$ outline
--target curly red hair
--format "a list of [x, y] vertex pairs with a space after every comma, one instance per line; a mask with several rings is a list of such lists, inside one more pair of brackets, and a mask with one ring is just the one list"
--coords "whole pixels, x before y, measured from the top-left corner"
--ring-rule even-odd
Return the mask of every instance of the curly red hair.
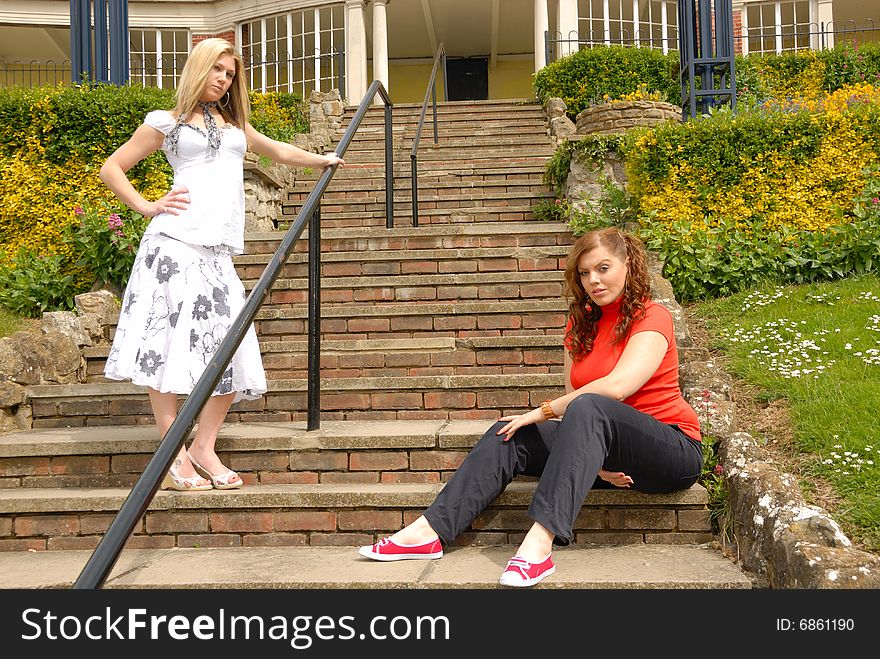
[[650, 299], [651, 284], [647, 266], [647, 254], [643, 244], [637, 237], [612, 227], [591, 231], [580, 237], [573, 245], [568, 255], [565, 273], [566, 295], [570, 301], [569, 312], [571, 324], [566, 333], [565, 341], [573, 360], [578, 361], [591, 352], [597, 331], [598, 320], [601, 316], [601, 307], [593, 304], [582, 284], [577, 265], [582, 255], [600, 247], [627, 263], [627, 273], [621, 299], [620, 318], [614, 329], [614, 342], [618, 343], [626, 337], [634, 322], [645, 315], [644, 303]]

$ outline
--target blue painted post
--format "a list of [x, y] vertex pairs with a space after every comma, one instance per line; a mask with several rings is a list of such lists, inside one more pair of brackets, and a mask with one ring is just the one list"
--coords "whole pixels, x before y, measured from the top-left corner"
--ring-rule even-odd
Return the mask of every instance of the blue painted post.
[[92, 79], [91, 19], [90, 0], [70, 0], [70, 28], [71, 50], [71, 76], [73, 85]]
[[109, 21], [110, 83], [118, 85], [124, 85], [128, 83], [129, 77], [129, 65], [128, 4], [127, 0], [109, 0]]
[[94, 0], [94, 37], [95, 59], [95, 80], [105, 83], [109, 81], [108, 58], [108, 38], [107, 15], [107, 0]]

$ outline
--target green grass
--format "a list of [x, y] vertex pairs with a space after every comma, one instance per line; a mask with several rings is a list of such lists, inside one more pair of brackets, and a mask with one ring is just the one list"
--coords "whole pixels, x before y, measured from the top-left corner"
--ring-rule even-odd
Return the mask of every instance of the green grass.
[[758, 388], [765, 400], [784, 399], [789, 406], [795, 439], [794, 448], [806, 458], [802, 478], [819, 478], [831, 485], [840, 500], [833, 513], [851, 539], [857, 540], [872, 552], [880, 551], [880, 277], [868, 276], [821, 284], [781, 287], [770, 285], [726, 298], [695, 304], [692, 311], [703, 321], [711, 337], [712, 345], [729, 356], [731, 373]]
[[21, 329], [23, 324], [23, 319], [15, 314], [6, 310], [2, 307], [0, 307], [0, 337], [4, 337], [9, 336], [19, 329]]

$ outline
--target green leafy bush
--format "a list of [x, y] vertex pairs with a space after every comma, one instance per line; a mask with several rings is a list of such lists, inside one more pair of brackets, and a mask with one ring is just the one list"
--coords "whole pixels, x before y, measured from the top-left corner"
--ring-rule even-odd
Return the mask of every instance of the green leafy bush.
[[[76, 87], [0, 88], [0, 199], [0, 262], [4, 289], [0, 295], [9, 309], [37, 316], [41, 310], [70, 307], [72, 296], [90, 288], [96, 280], [123, 286], [146, 221], [125, 209], [116, 211], [122, 220], [121, 236], [107, 226], [107, 217], [123, 206], [97, 177], [102, 163], [136, 131], [149, 111], [174, 107], [174, 90], [97, 84]], [[271, 138], [287, 141], [296, 133], [308, 129], [307, 112], [299, 95], [278, 93], [266, 94], [253, 93], [252, 124]], [[171, 187], [171, 169], [162, 153], [156, 152], [127, 172], [135, 188], [148, 199], [158, 199]], [[71, 212], [77, 206], [88, 211], [78, 218]]]
[[12, 256], [0, 261], [0, 305], [10, 311], [22, 316], [31, 317], [39, 317], [44, 311], [59, 310], [70, 310], [74, 308], [74, 296], [83, 291], [77, 284], [74, 274], [70, 273], [64, 256], [59, 254], [43, 256], [22, 248]]
[[75, 208], [75, 214], [78, 220], [66, 226], [65, 240], [71, 246], [75, 266], [87, 273], [87, 278], [99, 286], [107, 285], [118, 290], [124, 289], [133, 266], [138, 246], [149, 221], [140, 214], [126, 210], [117, 212], [109, 205], [98, 203]]
[[673, 51], [665, 55], [660, 51], [646, 47], [627, 47], [614, 45], [584, 49], [551, 63], [535, 74], [533, 86], [537, 96], [542, 102], [552, 97], [562, 98], [566, 105], [568, 114], [572, 117], [591, 105], [602, 102], [605, 97], [618, 98], [634, 93], [643, 85], [646, 92], [660, 92], [661, 96], [675, 103], [680, 102], [680, 86], [678, 80], [678, 53]]
[[817, 282], [877, 271], [880, 259], [880, 179], [875, 170], [870, 177], [868, 185], [856, 201], [856, 208], [850, 216], [842, 216], [824, 232], [767, 227], [759, 223], [746, 227], [722, 217], [704, 229], [696, 230], [687, 222], [681, 221], [668, 225], [644, 225], [640, 234], [649, 250], [656, 251], [664, 265], [663, 275], [668, 279], [680, 301], [690, 301], [725, 296], [770, 281], [779, 284]]

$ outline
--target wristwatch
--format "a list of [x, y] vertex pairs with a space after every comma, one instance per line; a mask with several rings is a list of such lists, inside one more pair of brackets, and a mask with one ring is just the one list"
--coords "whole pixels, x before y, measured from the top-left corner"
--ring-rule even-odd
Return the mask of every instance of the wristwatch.
[[541, 403], [541, 409], [544, 415], [545, 421], [553, 418], [557, 418], [558, 416], [553, 410], [551, 406], [551, 400], [546, 400]]

